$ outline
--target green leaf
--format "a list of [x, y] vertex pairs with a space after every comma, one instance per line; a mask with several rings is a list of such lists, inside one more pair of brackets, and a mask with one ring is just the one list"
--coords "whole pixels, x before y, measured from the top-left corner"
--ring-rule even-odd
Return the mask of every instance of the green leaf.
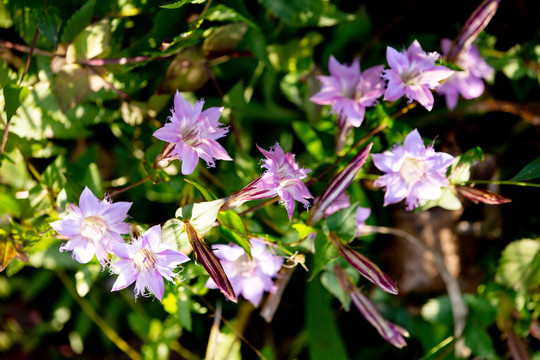
[[238, 245], [243, 248], [245, 252], [249, 254], [251, 257], [251, 245], [248, 238], [247, 237], [232, 229], [225, 226], [221, 225], [220, 230], [224, 237], [230, 241]]
[[173, 3], [166, 5], [159, 6], [162, 8], [169, 9], [176, 9], [182, 7], [183, 5], [190, 4], [201, 4], [207, 1], [205, 0], [180, 0]]
[[291, 124], [297, 136], [302, 140], [307, 150], [316, 160], [321, 161], [324, 157], [324, 148], [322, 142], [315, 131], [313, 129], [307, 122], [296, 121]]
[[465, 342], [467, 346], [471, 349], [472, 353], [482, 359], [490, 360], [493, 359], [500, 359], [496, 354], [492, 340], [490, 336], [485, 329], [476, 326], [472, 323], [469, 322], [466, 327], [464, 331]]
[[29, 91], [27, 87], [20, 87], [13, 85], [8, 85], [3, 88], [3, 92], [5, 104], [6, 118], [9, 123], [12, 117], [20, 106], [25, 100], [29, 96]]
[[217, 199], [217, 196], [212, 193], [208, 188], [191, 179], [184, 179], [184, 181], [185, 181], [196, 188], [201, 194], [206, 201], [212, 201]]
[[67, 22], [62, 32], [61, 41], [65, 43], [69, 43], [85, 28], [91, 23], [92, 18], [97, 0], [89, 0], [84, 3], [82, 7], [73, 14]]
[[336, 259], [338, 254], [334, 246], [332, 246], [330, 242], [325, 235], [319, 232], [316, 236], [314, 242], [315, 253], [314, 256], [314, 267], [311, 274], [310, 281], [314, 279], [317, 274], [322, 270], [330, 263]]
[[186, 233], [184, 224], [182, 221], [175, 218], [173, 218], [166, 221], [162, 227], [162, 242], [170, 244], [177, 244], [179, 249], [191, 247], [189, 240]]
[[48, 166], [42, 174], [41, 179], [42, 184], [47, 187], [47, 188], [56, 192], [60, 192], [65, 185], [65, 179], [64, 174], [66, 167], [66, 162], [64, 156], [60, 155]]
[[535, 179], [540, 178], [540, 157], [539, 157], [529, 163], [515, 176], [510, 180], [512, 181], [516, 181], [517, 182], [531, 180]]
[[189, 220], [195, 229], [202, 235], [209, 231], [213, 227], [218, 215], [219, 210], [224, 203], [226, 199], [219, 199], [217, 200], [187, 205], [177, 209], [175, 216], [183, 220]]
[[83, 183], [91, 189], [95, 196], [99, 198], [103, 197], [104, 193], [103, 178], [102, 180], [101, 174], [98, 167], [96, 163], [90, 163], [87, 168], [83, 179]]
[[58, 32], [60, 25], [60, 19], [58, 15], [58, 9], [53, 7], [48, 6], [48, 7], [42, 9], [38, 12], [34, 12], [34, 20], [36, 23], [39, 30], [49, 42], [53, 45], [55, 50], [57, 49], [58, 45]]
[[527, 239], [523, 239], [512, 242], [503, 250], [496, 273], [496, 281], [501, 284], [508, 286], [516, 290], [525, 290], [536, 287], [540, 285], [540, 240]]
[[358, 203], [354, 203], [345, 209], [339, 211], [332, 214], [324, 220], [323, 225], [323, 230], [327, 233], [333, 232], [337, 234], [339, 238], [343, 239], [344, 241], [349, 242], [356, 237], [356, 228], [357, 224], [356, 219], [356, 212], [358, 207]]
[[326, 291], [318, 280], [307, 282], [306, 307], [306, 312], [308, 339], [308, 347], [310, 359], [315, 360], [324, 360], [331, 359], [335, 360], [348, 359], [346, 348], [344, 344], [335, 319], [335, 315], [332, 310], [330, 294]]
[[[351, 302], [350, 297], [346, 291], [340, 285], [335, 272], [331, 271], [324, 271], [321, 276], [321, 282], [324, 287], [340, 301], [345, 311], [349, 312]], [[357, 282], [360, 276], [358, 272], [351, 267], [347, 267], [344, 271], [353, 279], [353, 283]]]
[[109, 45], [111, 34], [110, 24], [108, 19], [104, 19], [85, 28], [82, 32], [77, 35], [72, 44], [69, 45], [66, 51], [66, 63], [73, 63], [77, 61], [91, 59], [103, 54], [107, 49]]

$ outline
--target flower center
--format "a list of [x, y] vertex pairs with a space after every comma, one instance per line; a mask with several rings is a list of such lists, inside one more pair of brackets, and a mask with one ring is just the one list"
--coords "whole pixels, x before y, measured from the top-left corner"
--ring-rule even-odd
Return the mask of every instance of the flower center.
[[89, 216], [84, 218], [81, 228], [81, 235], [86, 238], [96, 241], [100, 241], [105, 233], [109, 228], [106, 222], [99, 216]]
[[257, 265], [256, 261], [252, 260], [247, 253], [245, 253], [236, 260], [235, 263], [237, 269], [239, 273], [242, 277], [251, 277], [254, 270], [256, 269]]
[[138, 270], [143, 270], [147, 270], [146, 271], [155, 269], [157, 260], [154, 252], [148, 249], [143, 248], [138, 251], [134, 256], [133, 261]]
[[409, 184], [413, 184], [423, 179], [425, 172], [425, 165], [423, 161], [419, 159], [413, 158], [406, 158], [399, 171], [402, 178]]

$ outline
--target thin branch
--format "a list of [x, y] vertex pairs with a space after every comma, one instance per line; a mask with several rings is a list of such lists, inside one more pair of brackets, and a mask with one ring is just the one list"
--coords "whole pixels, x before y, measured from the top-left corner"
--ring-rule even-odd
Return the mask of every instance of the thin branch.
[[111, 198], [117, 195], [133, 188], [137, 186], [142, 184], [147, 181], [150, 180], [150, 175], [147, 175], [147, 176], [141, 179], [135, 183], [125, 187], [112, 192], [109, 195]]
[[456, 354], [460, 357], [465, 349], [464, 339], [461, 337], [465, 328], [467, 312], [467, 307], [464, 301], [458, 281], [450, 272], [447, 267], [441, 254], [408, 232], [398, 229], [386, 227], [365, 225], [362, 231], [369, 234], [388, 234], [404, 238], [416, 246], [431, 254], [434, 258], [436, 266], [446, 286], [452, 309], [454, 324], [454, 335], [456, 339]]

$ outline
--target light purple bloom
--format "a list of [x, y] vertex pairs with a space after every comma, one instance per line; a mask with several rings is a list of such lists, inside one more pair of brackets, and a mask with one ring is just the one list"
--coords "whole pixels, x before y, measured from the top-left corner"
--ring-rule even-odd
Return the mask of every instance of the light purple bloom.
[[427, 53], [423, 51], [418, 41], [414, 40], [407, 50], [399, 52], [391, 47], [387, 47], [387, 60], [391, 69], [385, 70], [383, 77], [388, 80], [387, 88], [384, 94], [384, 101], [391, 101], [396, 100], [405, 95], [409, 99], [409, 103], [416, 100], [429, 111], [433, 108], [434, 99], [431, 90], [435, 89], [439, 86], [441, 81], [452, 75], [453, 71], [443, 66], [435, 66], [435, 61], [439, 59], [440, 55], [435, 52]]
[[223, 207], [225, 209], [236, 207], [247, 201], [259, 199], [271, 198], [278, 195], [281, 199], [281, 203], [285, 205], [289, 218], [291, 220], [295, 206], [295, 200], [301, 202], [306, 209], [310, 205], [308, 199], [313, 198], [307, 187], [301, 180], [305, 178], [310, 171], [309, 169], [301, 168], [295, 160], [295, 155], [291, 153], [284, 153], [283, 149], [277, 143], [267, 151], [258, 147], [266, 158], [262, 160], [262, 167], [267, 170], [260, 176], [249, 184], [243, 189], [232, 195], [227, 200]]
[[176, 158], [182, 161], [182, 174], [187, 175], [191, 174], [195, 169], [200, 158], [206, 161], [207, 165], [211, 167], [215, 166], [214, 159], [223, 160], [233, 160], [227, 152], [216, 140], [225, 136], [228, 131], [228, 127], [222, 127], [218, 120], [224, 108], [212, 107], [204, 111], [202, 109], [204, 104], [203, 100], [197, 101], [192, 107], [177, 90], [174, 100], [174, 108], [170, 110], [173, 113], [168, 117], [169, 123], [167, 123], [161, 128], [155, 131], [153, 135], [159, 139], [175, 145], [171, 152], [171, 157]]
[[60, 251], [73, 251], [72, 255], [79, 263], [88, 263], [95, 256], [102, 265], [108, 264], [108, 250], [112, 243], [118, 242], [123, 243], [123, 239], [120, 235], [129, 233], [130, 225], [124, 221], [127, 216], [127, 212], [133, 203], [127, 202], [120, 202], [114, 203], [106, 197], [102, 202], [97, 198], [88, 187], [85, 187], [79, 198], [79, 206], [71, 204], [67, 207], [68, 215], [62, 219], [51, 223], [51, 226], [57, 233], [70, 239], [60, 247]]
[[448, 180], [446, 174], [448, 168], [452, 163], [454, 159], [452, 155], [442, 152], [435, 152], [432, 144], [426, 148], [418, 131], [415, 129], [406, 136], [403, 146], [395, 145], [393, 149], [379, 154], [372, 154], [374, 164], [377, 168], [385, 173], [374, 182], [375, 187], [385, 187], [384, 205], [395, 203], [405, 199], [407, 210], [412, 210], [425, 201], [438, 199], [441, 195], [441, 187], [447, 186]]
[[[455, 63], [460, 66], [463, 71], [457, 71], [445, 81], [438, 89], [438, 93], [445, 95], [447, 105], [449, 109], [454, 109], [457, 104], [460, 95], [468, 100], [476, 98], [482, 95], [485, 87], [482, 79], [492, 80], [494, 75], [494, 70], [481, 58], [477, 45], [471, 44], [461, 52], [459, 58], [456, 59]], [[444, 56], [448, 56], [453, 42], [449, 39], [441, 39], [441, 45]]]
[[[220, 244], [212, 246], [216, 255], [221, 261], [223, 268], [229, 279], [236, 294], [240, 294], [255, 306], [258, 306], [262, 298], [264, 292], [272, 292], [274, 288], [274, 284], [273, 279], [277, 274], [283, 263], [283, 259], [268, 251], [265, 243], [256, 239], [250, 239], [251, 245], [251, 257], [239, 246], [234, 244], [224, 245]], [[206, 286], [213, 289], [218, 288], [210, 277]]]
[[310, 98], [313, 103], [324, 105], [332, 105], [333, 112], [346, 118], [346, 121], [355, 127], [359, 127], [364, 119], [365, 111], [365, 107], [373, 106], [384, 92], [385, 83], [381, 76], [383, 71], [384, 65], [372, 67], [361, 73], [358, 59], [354, 60], [351, 65], [341, 64], [332, 56], [330, 56], [329, 63], [329, 68], [330, 76], [320, 76], [318, 77], [322, 85], [320, 91]]
[[171, 281], [179, 275], [174, 273], [174, 269], [180, 264], [190, 260], [186, 255], [178, 251], [171, 249], [169, 244], [161, 242], [161, 229], [160, 225], [156, 225], [147, 230], [142, 237], [133, 240], [132, 244], [124, 243], [115, 243], [112, 247], [111, 252], [121, 258], [113, 264], [113, 268], [119, 275], [111, 291], [115, 291], [123, 289], [135, 282], [135, 298], [139, 295], [148, 296], [149, 294], [146, 290], [154, 294], [161, 302], [164, 292], [164, 278]]

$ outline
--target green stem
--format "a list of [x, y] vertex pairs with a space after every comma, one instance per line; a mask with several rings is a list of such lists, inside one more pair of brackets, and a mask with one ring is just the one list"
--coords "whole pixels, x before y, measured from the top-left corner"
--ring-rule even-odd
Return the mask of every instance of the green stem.
[[500, 180], [496, 181], [486, 180], [471, 180], [463, 182], [466, 184], [489, 184], [508, 185], [523, 186], [536, 187], [540, 187], [540, 184], [523, 182], [517, 182], [509, 180]]
[[101, 317], [87, 300], [79, 296], [74, 285], [66, 273], [62, 270], [56, 268], [55, 273], [59, 277], [63, 284], [70, 294], [76, 301], [89, 318], [94, 322], [107, 337], [112, 342], [130, 358], [136, 360], [141, 359], [141, 355], [130, 346], [126, 341], [122, 339], [114, 329]]

